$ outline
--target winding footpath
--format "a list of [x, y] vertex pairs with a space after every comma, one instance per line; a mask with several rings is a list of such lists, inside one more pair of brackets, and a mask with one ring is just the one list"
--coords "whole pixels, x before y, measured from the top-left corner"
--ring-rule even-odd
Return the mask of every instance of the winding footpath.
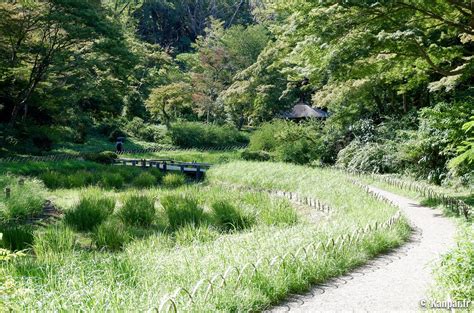
[[286, 311], [297, 312], [370, 312], [417, 311], [421, 310], [420, 301], [426, 299], [430, 288], [433, 282], [432, 272], [432, 266], [441, 254], [445, 253], [454, 245], [455, 225], [438, 210], [422, 206], [417, 202], [395, 194], [373, 187], [368, 188], [397, 205], [410, 222], [415, 231], [408, 243], [390, 253], [377, 258], [347, 275], [330, 281], [323, 285], [316, 286], [307, 294], [292, 297], [285, 303], [273, 308], [271, 312], [282, 312]]

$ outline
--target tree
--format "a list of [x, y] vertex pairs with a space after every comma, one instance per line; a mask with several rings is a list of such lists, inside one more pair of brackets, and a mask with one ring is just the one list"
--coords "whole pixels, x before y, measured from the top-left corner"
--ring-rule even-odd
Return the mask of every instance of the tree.
[[457, 148], [457, 153], [460, 154], [449, 162], [449, 168], [461, 173], [466, 172], [471, 175], [474, 175], [474, 121], [474, 116], [472, 116], [470, 121], [464, 124], [462, 128], [466, 135], [466, 140], [461, 143]]
[[188, 52], [193, 42], [200, 36], [204, 34], [205, 30], [209, 26], [208, 22], [210, 18], [219, 19], [226, 21], [225, 28], [238, 24], [248, 24], [252, 22], [253, 18], [251, 13], [254, 5], [251, 1], [237, 0], [178, 0], [174, 1], [166, 0], [153, 0], [144, 2], [142, 7], [135, 11], [135, 16], [138, 20], [138, 32], [141, 37], [147, 41], [153, 43], [157, 43], [169, 51], [174, 50], [179, 53]]
[[183, 110], [186, 106], [190, 106], [192, 99], [189, 84], [180, 82], [166, 85], [156, 88], [152, 90], [149, 98], [146, 102], [147, 108], [153, 116], [161, 119], [168, 127], [171, 125], [171, 121], [176, 119], [178, 117], [178, 113]]
[[[69, 67], [81, 62], [100, 50], [103, 58], [109, 51], [119, 58], [114, 61], [118, 64], [124, 64], [120, 59], [119, 50], [113, 51], [117, 41], [123, 39], [118, 26], [107, 21], [107, 13], [98, 2], [74, 0], [59, 0], [37, 1], [27, 1], [9, 2], [0, 4], [0, 54], [5, 57], [1, 66], [2, 72], [0, 84], [6, 86], [12, 91], [6, 102], [5, 107], [10, 107], [10, 123], [14, 125], [20, 112], [26, 117], [32, 104], [31, 98], [40, 85], [46, 82], [50, 77], [59, 75], [63, 77]], [[56, 72], [52, 72], [53, 67]]]

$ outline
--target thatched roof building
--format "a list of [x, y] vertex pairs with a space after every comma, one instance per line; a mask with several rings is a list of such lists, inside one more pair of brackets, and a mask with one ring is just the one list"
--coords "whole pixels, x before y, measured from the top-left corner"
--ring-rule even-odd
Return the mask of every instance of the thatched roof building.
[[294, 120], [300, 120], [312, 118], [321, 119], [326, 119], [328, 116], [328, 112], [324, 110], [318, 108], [314, 108], [310, 106], [303, 102], [299, 102], [293, 107], [291, 111], [286, 112], [282, 114], [282, 117], [287, 119]]

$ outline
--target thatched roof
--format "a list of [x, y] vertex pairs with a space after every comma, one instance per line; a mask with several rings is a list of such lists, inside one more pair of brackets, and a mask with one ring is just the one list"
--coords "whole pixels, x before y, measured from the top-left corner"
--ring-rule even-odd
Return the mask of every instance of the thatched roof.
[[294, 106], [290, 112], [286, 112], [282, 114], [284, 118], [293, 119], [315, 118], [323, 118], [323, 119], [328, 117], [328, 113], [325, 111], [317, 108], [313, 108], [306, 104], [302, 103], [299, 103]]

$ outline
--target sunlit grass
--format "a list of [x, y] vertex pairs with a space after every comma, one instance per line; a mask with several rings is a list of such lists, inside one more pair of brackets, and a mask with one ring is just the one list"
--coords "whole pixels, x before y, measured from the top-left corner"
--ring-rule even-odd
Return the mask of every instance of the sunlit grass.
[[[59, 253], [44, 253], [41, 258], [27, 257], [2, 266], [29, 292], [16, 301], [18, 307], [30, 310], [83, 310], [88, 311], [121, 310], [144, 311], [159, 307], [164, 296], [180, 287], [190, 290], [200, 279], [209, 279], [217, 273], [222, 273], [230, 267], [242, 268], [263, 258], [268, 260], [294, 253], [314, 242], [322, 242], [349, 234], [356, 229], [377, 222], [385, 222], [397, 212], [395, 208], [376, 200], [349, 182], [345, 175], [336, 171], [315, 169], [285, 164], [235, 162], [214, 167], [209, 172], [208, 181], [200, 184], [182, 186], [175, 189], [157, 187], [140, 190], [95, 190], [103, 197], [116, 197], [115, 212], [89, 233], [77, 233], [77, 244], [70, 250], [69, 241], [63, 240], [68, 248]], [[239, 280], [236, 276], [229, 277], [226, 285], [213, 292], [207, 299], [199, 292], [192, 306], [188, 307], [184, 297], [176, 300], [183, 311], [259, 311], [284, 298], [288, 293], [304, 291], [311, 283], [322, 282], [331, 277], [339, 275], [360, 264], [377, 254], [400, 244], [409, 235], [409, 228], [403, 219], [392, 228], [375, 230], [359, 241], [344, 245], [344, 249], [316, 249], [306, 261], [286, 258], [282, 266], [275, 268], [266, 261], [258, 265], [258, 276], [246, 269]], [[306, 215], [308, 211], [296, 209], [288, 199], [272, 197], [266, 193], [247, 191], [227, 187], [220, 182], [263, 188], [294, 191], [306, 196], [320, 199], [332, 207], [333, 211], [315, 225]], [[124, 208], [133, 212], [133, 202], [126, 203], [134, 196], [155, 199], [154, 206], [156, 211], [152, 225], [120, 223], [117, 219]], [[50, 191], [66, 213], [74, 210], [84, 190], [77, 189], [61, 190]], [[187, 211], [202, 210], [198, 218], [191, 214], [188, 223], [177, 223], [182, 218], [181, 205]], [[178, 206], [171, 218], [167, 213], [167, 206]]]

